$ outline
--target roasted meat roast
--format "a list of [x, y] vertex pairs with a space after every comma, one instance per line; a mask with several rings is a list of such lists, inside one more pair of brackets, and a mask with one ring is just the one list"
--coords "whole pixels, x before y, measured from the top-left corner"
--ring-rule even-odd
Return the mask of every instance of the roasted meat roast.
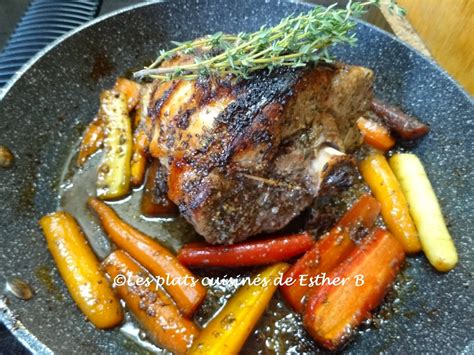
[[[355, 121], [368, 110], [372, 99], [372, 71], [363, 67], [339, 64], [310, 66], [296, 69], [285, 68], [258, 72], [249, 79], [237, 80], [231, 77], [173, 81], [155, 84], [148, 106], [153, 125], [150, 147], [151, 155], [161, 161], [162, 175], [166, 177], [169, 198], [178, 206], [181, 213], [210, 244], [231, 244], [260, 233], [278, 231], [318, 197], [349, 185], [354, 171], [354, 162], [349, 154], [361, 143]], [[175, 65], [191, 59], [179, 57], [163, 65]]]

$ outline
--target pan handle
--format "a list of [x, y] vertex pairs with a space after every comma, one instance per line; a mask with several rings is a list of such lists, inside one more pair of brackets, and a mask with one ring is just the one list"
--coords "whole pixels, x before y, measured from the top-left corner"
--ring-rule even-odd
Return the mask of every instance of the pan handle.
[[41, 50], [60, 36], [89, 21], [98, 15], [102, 1], [100, 0], [66, 0], [62, 1], [52, 0], [33, 0], [30, 4], [7, 43], [0, 55], [0, 91], [6, 84], [21, 68], [28, 60]]

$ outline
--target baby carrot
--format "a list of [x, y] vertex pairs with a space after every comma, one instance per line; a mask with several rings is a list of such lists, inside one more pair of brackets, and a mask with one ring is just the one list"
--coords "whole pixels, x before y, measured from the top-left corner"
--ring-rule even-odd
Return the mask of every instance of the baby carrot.
[[409, 213], [408, 204], [399, 184], [385, 157], [380, 154], [372, 154], [362, 161], [360, 165], [360, 172], [372, 191], [375, 197], [381, 204], [381, 212], [384, 220], [392, 234], [400, 240], [404, 247], [406, 253], [416, 253], [421, 250], [421, 246], [415, 225]]
[[457, 250], [446, 226], [440, 206], [427, 175], [421, 162], [415, 154], [395, 154], [390, 160], [390, 164], [395, 174], [399, 180], [402, 189], [408, 201], [410, 210], [418, 230], [423, 251], [430, 262], [438, 271], [446, 272], [452, 269], [457, 264], [458, 260]]
[[87, 203], [97, 214], [102, 223], [104, 229], [111, 239], [119, 248], [123, 249], [155, 276], [159, 276], [171, 281], [164, 284], [165, 288], [185, 316], [191, 316], [203, 301], [206, 295], [206, 290], [199, 281], [185, 266], [180, 263], [172, 253], [148, 236], [142, 233], [120, 219], [114, 211], [104, 203], [96, 198], [90, 198]]
[[277, 278], [288, 268], [288, 264], [280, 263], [268, 267], [252, 278], [250, 282], [238, 289], [224, 307], [206, 326], [201, 332], [200, 336], [195, 340], [188, 354], [208, 354], [212, 355], [231, 354], [238, 354], [250, 334], [270, 301], [277, 287], [276, 282]]
[[147, 334], [155, 343], [162, 346], [176, 354], [184, 354], [193, 341], [198, 336], [199, 331], [195, 324], [182, 316], [174, 303], [159, 287], [151, 278], [151, 276], [126, 254], [121, 250], [116, 250], [104, 260], [103, 267], [112, 280], [115, 280], [114, 286], [120, 296], [125, 302], [127, 307], [136, 318]]
[[366, 238], [353, 251], [327, 278], [333, 284], [326, 283], [310, 292], [304, 316], [304, 325], [313, 338], [325, 347], [331, 350], [335, 350], [346, 341], [351, 332], [362, 321], [370, 316], [370, 312], [379, 305], [395, 278], [405, 257], [404, 251], [400, 242], [384, 229], [376, 229], [372, 235]]
[[65, 212], [60, 211], [48, 215], [41, 218], [40, 223], [47, 241], [48, 247], [55, 261], [61, 275], [72, 297], [85, 316], [98, 328], [111, 328], [122, 322], [123, 318], [122, 308], [100, 267], [99, 262], [86, 240], [80, 228], [72, 216]]
[[383, 151], [387, 151], [395, 145], [395, 139], [390, 135], [390, 131], [382, 125], [376, 122], [360, 117], [357, 121], [358, 128], [362, 135], [365, 142], [375, 148], [379, 149]]

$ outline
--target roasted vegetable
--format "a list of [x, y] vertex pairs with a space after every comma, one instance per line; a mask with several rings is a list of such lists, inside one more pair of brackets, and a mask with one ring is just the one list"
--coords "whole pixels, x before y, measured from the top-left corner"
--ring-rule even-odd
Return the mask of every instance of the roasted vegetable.
[[376, 122], [360, 117], [357, 121], [357, 126], [363, 137], [365, 143], [383, 151], [386, 151], [392, 148], [395, 144], [395, 140], [391, 136], [389, 130], [382, 125]]
[[103, 122], [101, 115], [100, 114], [94, 118], [87, 127], [83, 137], [81, 143], [79, 150], [77, 161], [77, 166], [81, 167], [87, 160], [90, 156], [94, 154], [97, 150], [101, 148], [103, 144], [104, 135]]
[[167, 181], [165, 176], [161, 172], [159, 159], [155, 159], [151, 163], [148, 170], [141, 203], [141, 211], [143, 215], [148, 217], [169, 216], [174, 216], [179, 213], [178, 208], [175, 204], [171, 202], [167, 196]]
[[100, 268], [99, 262], [87, 242], [77, 223], [72, 216], [65, 212], [56, 212], [41, 218], [40, 223], [47, 241], [48, 247], [56, 263], [60, 273], [72, 297], [85, 316], [98, 328], [111, 328], [122, 322], [123, 314], [121, 306], [114, 294], [108, 282]]
[[238, 354], [249, 335], [265, 310], [277, 287], [277, 280], [283, 272], [287, 269], [288, 265], [284, 263], [280, 263], [268, 267], [260, 273], [253, 277], [248, 284], [242, 286], [231, 298], [220, 312], [214, 316], [201, 332], [200, 336], [195, 340], [189, 354], [205, 354], [209, 355], [234, 354]]
[[[102, 147], [104, 138], [104, 121], [102, 116], [100, 108], [97, 115], [89, 124], [82, 139], [77, 160], [77, 166], [81, 167], [87, 160], [93, 154]], [[139, 94], [140, 92], [140, 86], [139, 84], [124, 78], [118, 78], [113, 89], [117, 92], [123, 93], [127, 98], [127, 110], [130, 111], [136, 106], [140, 98]]]
[[135, 130], [133, 134], [133, 150], [131, 166], [131, 182], [133, 186], [139, 186], [142, 184], [145, 172], [147, 160], [147, 154], [149, 142], [149, 137], [151, 133], [151, 118], [148, 112], [148, 107], [153, 91], [153, 85], [147, 85], [143, 87], [140, 101], [137, 108], [135, 118]]
[[331, 231], [324, 236], [292, 266], [288, 270], [285, 274], [283, 280], [280, 290], [285, 299], [292, 307], [297, 312], [302, 313], [304, 309], [304, 305], [305, 297], [310, 290], [310, 281], [317, 276], [331, 271], [345, 259], [348, 255], [356, 246], [354, 239], [365, 235], [373, 225], [380, 211], [380, 204], [370, 195], [366, 194], [361, 197], [331, 230]]
[[125, 94], [127, 98], [127, 105], [128, 111], [131, 111], [138, 103], [140, 99], [140, 93], [141, 85], [131, 80], [123, 78], [118, 78], [115, 84], [113, 89], [118, 92]]
[[163, 284], [166, 290], [177, 304], [182, 313], [186, 316], [191, 316], [204, 300], [206, 294], [206, 290], [201, 284], [199, 280], [184, 266], [179, 262], [173, 254], [163, 247], [156, 241], [147, 236], [121, 220], [113, 210], [101, 201], [95, 198], [90, 198], [88, 201], [89, 206], [96, 212], [100, 219], [104, 229], [111, 239], [119, 248], [124, 250], [154, 275], [170, 281]]
[[128, 114], [127, 103], [127, 97], [122, 93], [110, 90], [102, 91], [100, 113], [104, 122], [104, 129], [105, 133], [104, 144], [104, 155], [98, 170], [97, 189], [98, 196], [103, 199], [114, 199], [122, 197], [128, 194], [130, 189], [130, 166], [132, 147], [131, 124]]
[[185, 245], [178, 253], [177, 257], [179, 261], [188, 266], [240, 267], [271, 264], [281, 261], [287, 260], [308, 250], [314, 243], [313, 238], [307, 233], [302, 233], [281, 237], [250, 241], [227, 246], [223, 245], [219, 246], [213, 246], [206, 243], [193, 243]]
[[421, 250], [421, 246], [415, 226], [409, 212], [408, 204], [397, 180], [384, 156], [380, 154], [372, 154], [362, 161], [360, 165], [360, 170], [363, 177], [371, 189], [375, 197], [381, 204], [381, 209], [383, 218], [389, 229], [402, 243], [407, 253], [416, 253]]
[[385, 124], [402, 138], [408, 140], [413, 140], [421, 138], [429, 132], [429, 126], [420, 121], [416, 118], [403, 113], [400, 109], [389, 105], [375, 98], [372, 102], [372, 109], [380, 118]]
[[114, 279], [114, 286], [120, 296], [125, 302], [127, 307], [136, 318], [139, 323], [151, 340], [157, 344], [176, 354], [184, 354], [193, 341], [200, 332], [193, 322], [183, 317], [174, 303], [161, 289], [152, 279], [150, 275], [134, 261], [124, 251], [118, 250], [108, 256], [103, 262], [103, 266], [112, 281]]
[[423, 251], [432, 265], [439, 271], [445, 272], [450, 270], [458, 263], [458, 257], [456, 249], [445, 223], [440, 206], [424, 168], [418, 157], [413, 154], [395, 154], [390, 160], [390, 164], [396, 176], [407, 199], [411, 213], [418, 231]]
[[384, 229], [377, 229], [374, 233], [363, 241], [349, 256], [346, 260], [327, 276], [328, 282], [310, 292], [304, 316], [304, 325], [313, 338], [323, 346], [331, 350], [335, 350], [345, 342], [353, 329], [359, 325], [362, 321], [370, 316], [370, 312], [379, 305], [388, 289], [394, 280], [404, 259], [404, 250], [399, 241]]

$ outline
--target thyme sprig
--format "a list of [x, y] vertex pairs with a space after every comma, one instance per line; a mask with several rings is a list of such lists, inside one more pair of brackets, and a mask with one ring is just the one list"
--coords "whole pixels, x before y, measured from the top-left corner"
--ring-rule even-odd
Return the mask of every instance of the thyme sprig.
[[[161, 50], [157, 59], [149, 66], [144, 69], [134, 73], [135, 78], [149, 77], [162, 80], [185, 79], [195, 79], [201, 76], [217, 75], [222, 76], [230, 74], [243, 78], [249, 78], [253, 72], [263, 69], [271, 70], [284, 66], [294, 68], [302, 67], [311, 62], [333, 62], [334, 58], [330, 54], [328, 50], [330, 46], [338, 44], [347, 44], [354, 45], [357, 39], [352, 31], [356, 25], [352, 17], [360, 17], [373, 5], [379, 6], [380, 0], [369, 0], [365, 2], [355, 2], [349, 1], [345, 9], [336, 9], [334, 4], [328, 7], [316, 6], [308, 12], [296, 15], [290, 15], [274, 27], [262, 26], [258, 31], [251, 33], [240, 33], [236, 35], [225, 34], [221, 32], [191, 41], [181, 43], [173, 42], [176, 47], [167, 51]], [[178, 53], [194, 55], [194, 63], [168, 67], [159, 67], [163, 61], [170, 59]], [[389, 9], [403, 16], [404, 10], [397, 5], [395, 0], [390, 0]]]

